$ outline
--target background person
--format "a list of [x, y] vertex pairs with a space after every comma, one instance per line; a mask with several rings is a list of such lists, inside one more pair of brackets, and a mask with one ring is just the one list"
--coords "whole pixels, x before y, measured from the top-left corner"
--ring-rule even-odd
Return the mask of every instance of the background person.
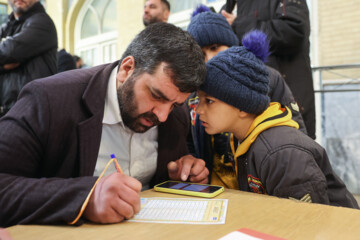
[[64, 49], [62, 49], [58, 51], [58, 72], [61, 72], [76, 69], [77, 67], [75, 62], [73, 56]]
[[[221, 185], [230, 188], [237, 189], [237, 184], [233, 185], [229, 185], [225, 182], [221, 182], [216, 176], [218, 172], [224, 172], [224, 168], [228, 168], [232, 169], [231, 160], [233, 158], [230, 146], [230, 142], [237, 141], [231, 134], [227, 133], [216, 134], [210, 136], [206, 134], [202, 125], [195, 112], [199, 99], [196, 92], [191, 94], [187, 101], [187, 105], [191, 116], [191, 131], [188, 138], [189, 149], [192, 154], [197, 157], [205, 160], [207, 168], [210, 170], [211, 184]], [[214, 13], [204, 6], [200, 6], [195, 10], [187, 30], [191, 34], [201, 47], [205, 57], [205, 62], [209, 61], [220, 52], [225, 50], [232, 46], [239, 46], [239, 40], [224, 17], [220, 14]], [[288, 107], [292, 113], [292, 119], [296, 121], [300, 127], [299, 129], [306, 134], [305, 126], [300, 113], [299, 113], [297, 105], [291, 92], [281, 75], [274, 69], [267, 67], [269, 71], [269, 84], [270, 88], [268, 94], [272, 102], [278, 102]], [[220, 164], [222, 162], [228, 165]], [[232, 170], [228, 173], [232, 174]]]
[[84, 64], [82, 58], [76, 55], [73, 55], [73, 59], [75, 62], [77, 70], [78, 69], [83, 68], [84, 66]]
[[143, 17], [143, 22], [145, 26], [147, 26], [153, 23], [162, 22], [167, 22], [170, 14], [170, 3], [166, 0], [147, 0], [145, 3]]
[[46, 13], [41, 3], [36, 0], [7, 0], [13, 10], [5, 24], [0, 27], [0, 33], [0, 116], [4, 116], [15, 103], [20, 91], [25, 84], [35, 79], [49, 76], [57, 73], [57, 35], [55, 26], [52, 20]]
[[[227, 0], [225, 8], [222, 13], [228, 20], [239, 39], [243, 38], [244, 34], [254, 29], [260, 30], [266, 33], [270, 41], [270, 55], [266, 64], [278, 70], [290, 88], [297, 102], [300, 107], [300, 111], [304, 120], [308, 135], [315, 140], [316, 129], [315, 116], [315, 106], [313, 81], [309, 54], [310, 44], [309, 40], [310, 32], [310, 26], [309, 13], [306, 0], [294, 1], [271, 0], [267, 1], [259, 0]], [[235, 4], [237, 5], [237, 16], [230, 14], [234, 8]]]

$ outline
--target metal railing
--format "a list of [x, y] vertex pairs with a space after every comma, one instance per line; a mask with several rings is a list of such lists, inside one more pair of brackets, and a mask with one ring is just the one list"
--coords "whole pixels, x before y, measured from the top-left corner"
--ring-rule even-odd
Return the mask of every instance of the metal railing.
[[[354, 75], [360, 75], [360, 64], [347, 64], [345, 65], [340, 65], [313, 67], [314, 88], [316, 109], [316, 133], [317, 137], [316, 141], [322, 145], [326, 150], [334, 169], [337, 173], [344, 181], [352, 193], [360, 194], [360, 129], [359, 125], [360, 121], [360, 77]], [[331, 80], [324, 80], [325, 73], [327, 78], [331, 78]]]
[[338, 65], [320, 66], [316, 67], [312, 67], [313, 74], [318, 71], [319, 77], [319, 86], [318, 84], [319, 89], [316, 89], [316, 85], [314, 91], [315, 93], [328, 92], [334, 92], [339, 91], [343, 92], [350, 91], [360, 91], [360, 86], [359, 89], [352, 89], [332, 90], [334, 91], [329, 90], [325, 90], [323, 89], [324, 83], [322, 78], [324, 70], [325, 71], [335, 75], [343, 79], [350, 79], [349, 81], [342, 84], [342, 85], [347, 84], [360, 83], [360, 79], [358, 78], [352, 78], [348, 76], [341, 74], [333, 72], [332, 70], [336, 70], [355, 69], [360, 69], [360, 63], [358, 64], [354, 64]]

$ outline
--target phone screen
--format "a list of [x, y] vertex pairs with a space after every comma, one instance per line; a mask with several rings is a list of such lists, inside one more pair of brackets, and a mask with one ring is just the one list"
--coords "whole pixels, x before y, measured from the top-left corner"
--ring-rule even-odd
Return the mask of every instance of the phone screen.
[[221, 188], [220, 186], [211, 186], [207, 185], [193, 184], [178, 182], [171, 182], [169, 181], [162, 184], [158, 185], [158, 187], [166, 188], [183, 190], [196, 192], [211, 193], [215, 192]]

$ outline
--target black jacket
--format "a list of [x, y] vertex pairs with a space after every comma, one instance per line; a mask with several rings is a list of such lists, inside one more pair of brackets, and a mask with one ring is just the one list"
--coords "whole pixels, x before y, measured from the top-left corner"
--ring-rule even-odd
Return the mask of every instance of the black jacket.
[[[10, 14], [7, 23], [2, 26], [0, 30], [0, 36], [1, 40], [0, 45], [0, 116], [4, 115], [14, 104], [21, 89], [24, 85], [32, 80], [52, 75], [57, 73], [57, 35], [55, 26], [52, 20], [46, 13], [40, 2], [37, 2], [25, 13], [20, 16], [19, 19], [15, 19], [14, 14]], [[5, 70], [3, 66], [10, 63], [21, 63], [18, 67], [9, 71]]]
[[271, 195], [284, 198], [290, 198], [301, 199], [306, 193], [310, 194], [313, 203], [318, 203], [359, 209], [359, 207], [356, 201], [343, 182], [336, 174], [332, 168], [325, 150], [321, 146], [304, 134], [291, 127], [285, 126], [278, 126], [266, 130], [261, 133], [252, 144], [248, 151], [237, 159], [238, 167], [238, 181], [240, 190]]
[[271, 0], [227, 0], [226, 11], [231, 12], [236, 4], [237, 6], [237, 16], [232, 26], [237, 36], [241, 40], [244, 34], [253, 29], [258, 29], [263, 31], [269, 36], [271, 54], [266, 64], [278, 70], [290, 88], [296, 100], [300, 107], [301, 112], [309, 136], [314, 139], [315, 137], [315, 108], [313, 82], [309, 54], [309, 40], [310, 30], [309, 13], [305, 0], [293, 1]]

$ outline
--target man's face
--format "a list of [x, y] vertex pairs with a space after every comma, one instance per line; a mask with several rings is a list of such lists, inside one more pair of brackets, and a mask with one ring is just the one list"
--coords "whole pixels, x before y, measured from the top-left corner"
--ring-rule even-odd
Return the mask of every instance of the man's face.
[[83, 62], [81, 58], [79, 58], [79, 59], [76, 63], [76, 68], [78, 68], [78, 69], [83, 67]]
[[172, 80], [164, 70], [165, 64], [160, 64], [154, 74], [143, 73], [143, 74], [136, 76], [132, 75], [126, 79], [124, 83], [118, 88], [118, 96], [122, 119], [126, 126], [135, 132], [140, 133], [145, 132], [152, 127], [160, 124], [161, 122], [165, 122], [170, 112], [174, 106], [182, 104], [190, 94], [188, 93], [183, 93], [173, 84]]
[[14, 14], [17, 16], [19, 16], [28, 11], [38, 0], [8, 0], [8, 4], [10, 5], [13, 10]]
[[215, 44], [211, 44], [213, 45], [205, 46], [201, 48], [203, 53], [205, 57], [205, 61], [206, 63], [220, 52], [223, 51], [224, 51], [229, 48], [229, 47], [225, 45]]
[[169, 12], [166, 7], [161, 1], [162, 0], [147, 0], [144, 7], [143, 20], [144, 25], [147, 26], [153, 23], [160, 22], [167, 22], [168, 16], [169, 16]]

